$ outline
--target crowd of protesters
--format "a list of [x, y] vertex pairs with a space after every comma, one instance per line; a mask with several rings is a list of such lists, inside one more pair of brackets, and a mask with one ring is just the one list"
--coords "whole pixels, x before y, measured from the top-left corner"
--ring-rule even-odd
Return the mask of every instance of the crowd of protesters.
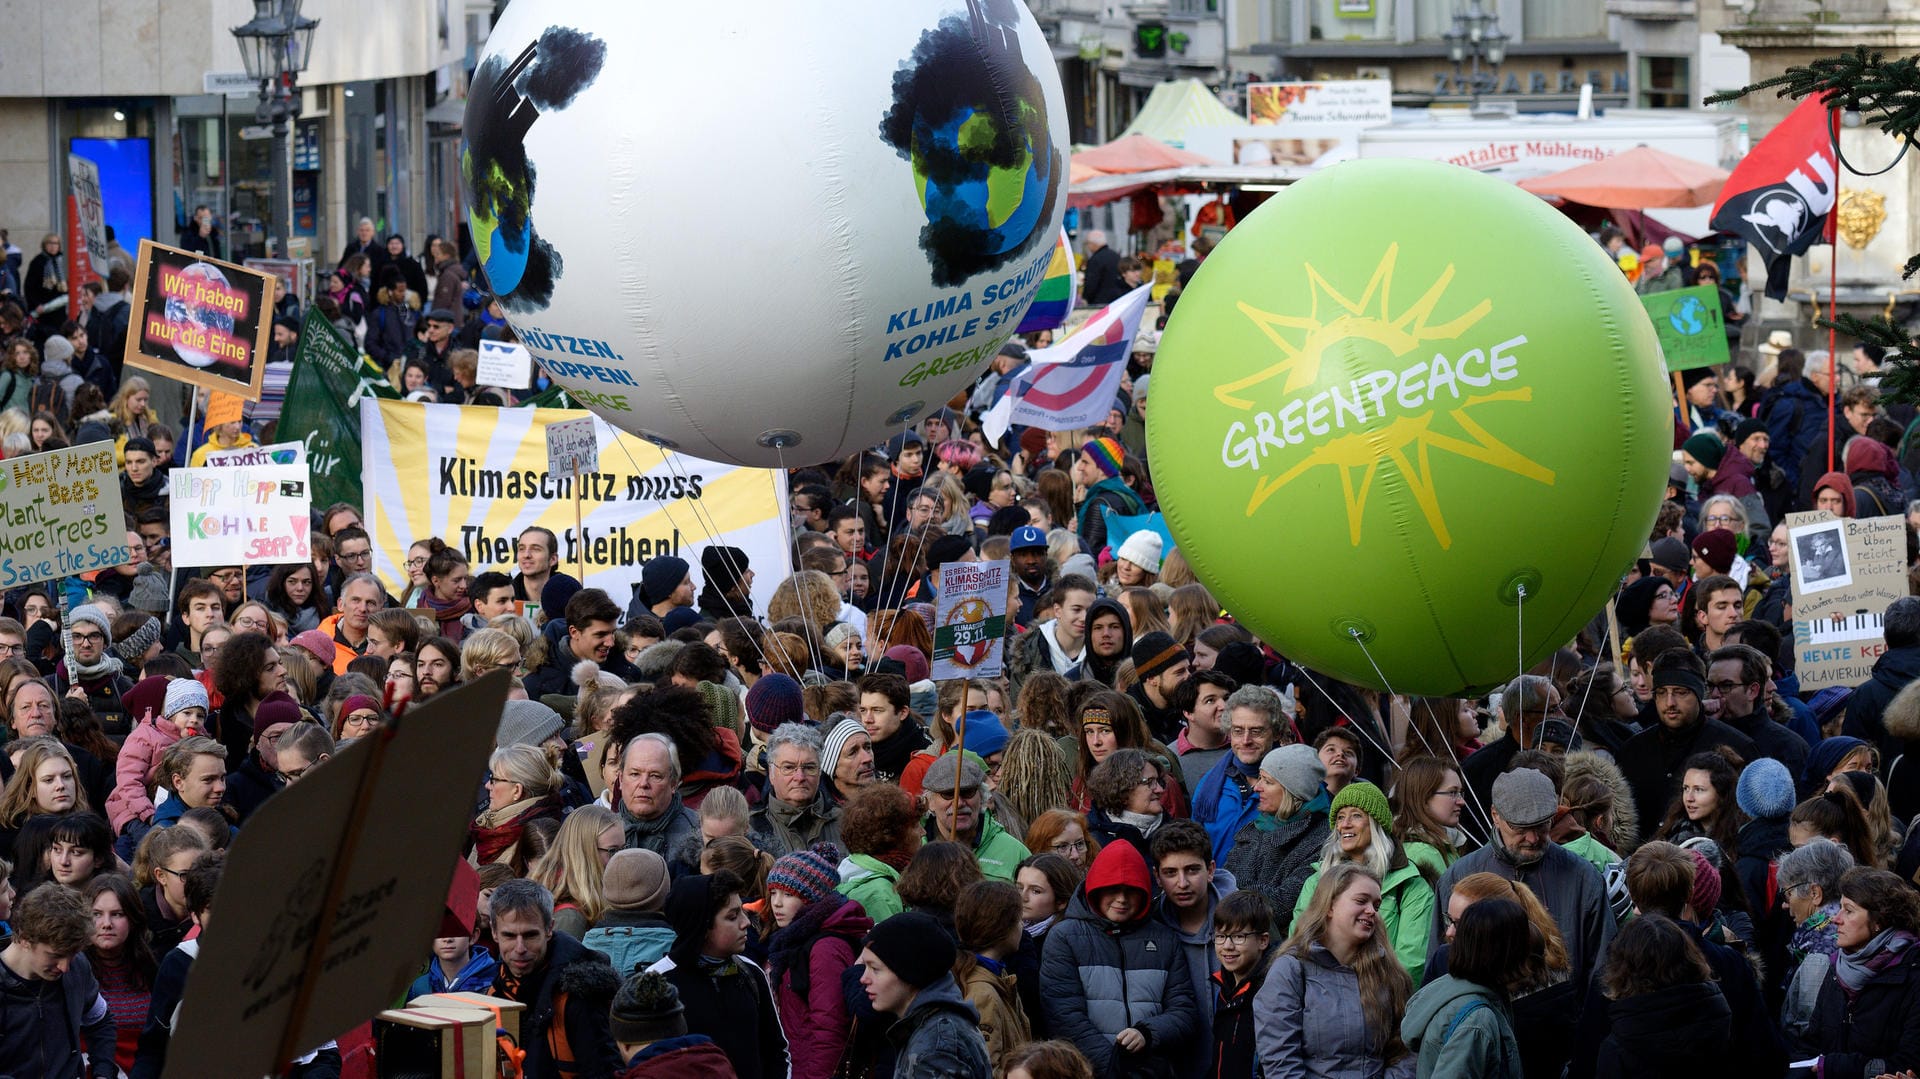
[[[181, 435], [153, 422], [144, 381], [96, 386], [87, 328], [31, 337], [40, 379], [65, 340], [88, 422], [119, 442], [131, 564], [4, 595], [0, 685], [9, 739], [0, 758], [1, 1073], [158, 1076], [230, 842], [269, 799], [418, 704], [501, 668], [513, 681], [463, 852], [482, 882], [464, 934], [422, 948], [414, 992], [479, 991], [520, 1001], [527, 1076], [1021, 1076], [1027, 1079], [1777, 1075], [1808, 1059], [1821, 1079], [1875, 1079], [1920, 1068], [1919, 772], [1901, 766], [1920, 719], [1920, 598], [1884, 610], [1886, 649], [1866, 684], [1803, 691], [1795, 677], [1785, 514], [1818, 507], [1845, 516], [1902, 513], [1920, 490], [1904, 444], [1910, 413], [1877, 397], [1872, 349], [1838, 361], [1774, 346], [1761, 368], [1684, 375], [1667, 502], [1612, 608], [1547, 660], [1483, 699], [1393, 698], [1293, 664], [1234, 620], [1155, 530], [1115, 531], [1156, 504], [1142, 432], [1156, 337], [1146, 330], [1106, 424], [989, 443], [975, 422], [1026, 358], [1012, 342], [965, 399], [849, 460], [791, 471], [792, 564], [769, 568], [723, 542], [647, 561], [629, 595], [584, 586], [559, 568], [559, 537], [539, 526], [518, 535], [512, 572], [475, 569], [447, 537], [409, 537], [404, 580], [381, 580], [357, 506], [316, 512], [310, 562], [274, 567], [174, 566], [167, 537], [169, 470], [208, 444], [243, 445], [259, 421]], [[1005, 676], [936, 682], [930, 675], [941, 566], [1004, 558], [1010, 565]], [[365, 224], [342, 269], [347, 324], [383, 362], [400, 336], [444, 354], [453, 320], [414, 319], [427, 269]], [[312, 1047], [287, 1074], [316, 1079], [351, 1069], [354, 1049]], [[27, 418], [29, 449], [63, 438], [76, 403]], [[433, 302], [465, 281], [439, 256]], [[782, 580], [757, 610], [756, 571]]]

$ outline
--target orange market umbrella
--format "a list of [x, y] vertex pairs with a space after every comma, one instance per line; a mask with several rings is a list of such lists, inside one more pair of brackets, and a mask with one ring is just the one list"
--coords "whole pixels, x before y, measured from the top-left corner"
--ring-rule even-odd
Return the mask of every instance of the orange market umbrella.
[[1607, 158], [1550, 175], [1520, 181], [1518, 186], [1525, 190], [1591, 206], [1613, 209], [1684, 208], [1712, 205], [1730, 175], [1721, 169], [1642, 145]]
[[1176, 168], [1192, 165], [1212, 165], [1218, 163], [1202, 155], [1175, 148], [1149, 136], [1136, 134], [1122, 137], [1106, 144], [1071, 155], [1070, 174], [1078, 179], [1087, 173], [1124, 174]]

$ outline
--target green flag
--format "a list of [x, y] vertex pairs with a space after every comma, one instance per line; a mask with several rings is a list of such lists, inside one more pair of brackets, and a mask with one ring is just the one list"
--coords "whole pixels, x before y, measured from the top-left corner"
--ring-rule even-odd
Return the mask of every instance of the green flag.
[[1712, 284], [1693, 287], [1647, 294], [1640, 297], [1658, 335], [1668, 371], [1677, 371], [1726, 364], [1730, 359], [1718, 287]]
[[317, 509], [340, 501], [359, 506], [362, 499], [359, 402], [364, 395], [397, 400], [399, 396], [377, 364], [360, 353], [352, 342], [310, 307], [304, 318], [277, 435], [282, 440], [301, 440], [305, 445], [311, 469], [314, 505]]

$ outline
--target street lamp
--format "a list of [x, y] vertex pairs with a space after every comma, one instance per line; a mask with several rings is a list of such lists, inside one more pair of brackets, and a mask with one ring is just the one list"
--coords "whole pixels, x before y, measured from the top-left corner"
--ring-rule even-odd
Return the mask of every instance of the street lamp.
[[1500, 28], [1497, 14], [1483, 9], [1481, 0], [1469, 0], [1468, 11], [1453, 15], [1452, 29], [1444, 35], [1458, 82], [1462, 66], [1471, 63], [1470, 84], [1473, 104], [1477, 104], [1482, 89], [1481, 60], [1485, 60], [1491, 70], [1485, 88], [1492, 89], [1499, 67], [1503, 64], [1508, 37]]
[[292, 210], [289, 189], [289, 120], [299, 116], [301, 109], [296, 77], [308, 67], [314, 33], [319, 21], [300, 14], [302, 0], [253, 0], [256, 15], [244, 25], [230, 29], [239, 47], [246, 74], [260, 85], [259, 100], [254, 114], [259, 123], [272, 123], [273, 203], [271, 217], [279, 246], [277, 253], [283, 258], [292, 232]]

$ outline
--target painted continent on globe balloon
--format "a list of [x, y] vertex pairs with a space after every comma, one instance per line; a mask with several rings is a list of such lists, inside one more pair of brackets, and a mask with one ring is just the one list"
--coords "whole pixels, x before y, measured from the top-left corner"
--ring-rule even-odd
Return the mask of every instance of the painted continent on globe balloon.
[[523, 313], [547, 308], [563, 268], [562, 254], [538, 234], [532, 218], [537, 169], [526, 153], [525, 136], [542, 113], [564, 109], [599, 76], [606, 57], [606, 44], [598, 38], [567, 27], [550, 27], [509, 62], [500, 55], [488, 55], [477, 68], [469, 92], [460, 165], [473, 242], [491, 288], [507, 310]]
[[1017, 0], [966, 0], [967, 13], [950, 15], [924, 34], [893, 78], [892, 104], [880, 124], [880, 137], [908, 163], [927, 221], [919, 236], [936, 286], [960, 285], [975, 275], [1007, 265], [1027, 250], [1038, 236], [1047, 235], [1066, 162], [1051, 140], [1042, 87], [1022, 54], [1019, 32], [1023, 10]]

